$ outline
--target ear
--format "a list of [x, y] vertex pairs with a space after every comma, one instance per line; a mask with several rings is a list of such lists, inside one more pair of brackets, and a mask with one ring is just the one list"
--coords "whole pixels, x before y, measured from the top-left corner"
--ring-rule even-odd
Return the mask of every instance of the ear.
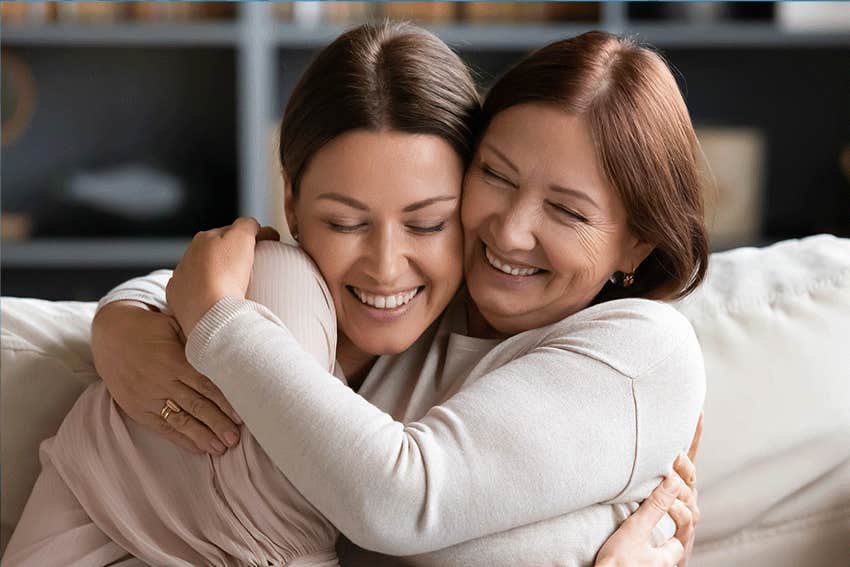
[[619, 267], [619, 271], [626, 273], [633, 273], [638, 267], [648, 256], [654, 250], [655, 246], [648, 242], [641, 240], [636, 237], [630, 237], [623, 255], [623, 259]]
[[298, 224], [295, 210], [296, 200], [290, 180], [288, 176], [285, 172], [282, 172], [284, 191], [284, 209], [286, 220], [290, 234], [295, 235], [298, 231]]

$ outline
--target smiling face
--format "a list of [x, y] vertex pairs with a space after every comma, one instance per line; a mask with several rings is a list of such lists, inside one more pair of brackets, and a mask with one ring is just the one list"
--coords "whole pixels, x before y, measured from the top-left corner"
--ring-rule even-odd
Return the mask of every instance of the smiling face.
[[605, 180], [595, 152], [589, 128], [584, 119], [548, 105], [527, 103], [510, 107], [492, 118], [464, 180], [463, 222], [465, 239], [464, 267], [469, 291], [483, 319], [498, 333], [512, 334], [555, 322], [588, 306], [615, 271], [632, 272], [651, 251], [651, 246], [633, 237], [628, 230], [626, 210], [615, 192]]
[[369, 355], [397, 353], [409, 347], [443, 311], [458, 288], [462, 277], [462, 232], [460, 226], [460, 198], [463, 170], [461, 159], [448, 143], [439, 137], [390, 131], [352, 131], [339, 136], [320, 149], [312, 158], [301, 180], [297, 197], [293, 198], [288, 186], [286, 196], [288, 220], [291, 227], [297, 226], [300, 243], [317, 264], [331, 291], [338, 320], [340, 351], [355, 348]]

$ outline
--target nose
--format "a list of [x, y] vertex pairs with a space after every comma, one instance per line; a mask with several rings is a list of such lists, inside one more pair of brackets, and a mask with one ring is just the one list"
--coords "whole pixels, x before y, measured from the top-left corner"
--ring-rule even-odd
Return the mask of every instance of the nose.
[[367, 268], [367, 275], [379, 285], [390, 287], [400, 280], [408, 266], [408, 247], [404, 236], [390, 226], [378, 226], [373, 230], [368, 242], [369, 250]]
[[497, 212], [491, 221], [491, 232], [494, 240], [493, 244], [500, 250], [506, 252], [519, 250], [524, 251], [532, 250], [535, 246], [535, 230], [539, 220], [537, 212], [537, 207], [533, 200], [516, 194], [514, 198], [506, 202], [505, 209]]

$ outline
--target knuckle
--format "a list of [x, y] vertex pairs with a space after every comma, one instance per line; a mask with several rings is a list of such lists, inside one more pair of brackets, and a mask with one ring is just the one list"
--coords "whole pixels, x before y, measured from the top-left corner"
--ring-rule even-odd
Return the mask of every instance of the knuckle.
[[206, 400], [200, 397], [195, 397], [189, 401], [187, 409], [185, 408], [188, 412], [195, 416], [199, 416], [205, 413], [207, 409], [207, 404]]
[[184, 411], [179, 413], [172, 413], [169, 417], [168, 423], [173, 427], [180, 430], [185, 429], [190, 425], [191, 421], [188, 415]]

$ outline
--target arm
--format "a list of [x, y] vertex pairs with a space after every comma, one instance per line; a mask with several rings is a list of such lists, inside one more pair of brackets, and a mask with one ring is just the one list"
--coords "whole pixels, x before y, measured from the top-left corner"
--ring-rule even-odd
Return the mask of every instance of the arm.
[[[240, 420], [221, 392], [206, 378], [193, 369], [185, 359], [184, 344], [179, 326], [168, 311], [165, 289], [173, 271], [164, 269], [128, 281], [116, 287], [100, 300], [92, 325], [91, 345], [95, 366], [116, 403], [131, 419], [163, 435], [173, 442], [190, 451], [219, 455], [238, 442]], [[159, 413], [165, 398], [174, 399], [185, 411], [164, 421]]]
[[[202, 318], [190, 335], [186, 351], [191, 364], [214, 380], [248, 424], [252, 432], [291, 482], [350, 539], [361, 546], [395, 555], [421, 553], [559, 515], [614, 498], [639, 483], [655, 485], [675, 455], [687, 445], [687, 438], [666, 447], [662, 458], [650, 443], [638, 439], [638, 429], [645, 420], [666, 421], [669, 429], [685, 431], [694, 427], [676, 423], [695, 419], [701, 400], [701, 370], [674, 363], [675, 372], [685, 372], [683, 384], [658, 382], [653, 375], [631, 378], [612, 368], [613, 361], [590, 357], [586, 351], [587, 335], [573, 344], [556, 335], [524, 356], [485, 375], [416, 422], [404, 425], [375, 407], [321, 369], [264, 307], [248, 301], [225, 297]], [[635, 346], [658, 362], [652, 372], [662, 373], [664, 365], [687, 357], [696, 340], [689, 329], [668, 352], [653, 352], [650, 344]], [[659, 414], [669, 390], [687, 388], [691, 399], [681, 404], [681, 418]], [[621, 332], [624, 321], [617, 318], [587, 322], [602, 336]], [[657, 321], [635, 321], [635, 337], [658, 335]], [[623, 350], [615, 344], [608, 344], [615, 358]], [[648, 382], [647, 390], [636, 384], [642, 379]]]

